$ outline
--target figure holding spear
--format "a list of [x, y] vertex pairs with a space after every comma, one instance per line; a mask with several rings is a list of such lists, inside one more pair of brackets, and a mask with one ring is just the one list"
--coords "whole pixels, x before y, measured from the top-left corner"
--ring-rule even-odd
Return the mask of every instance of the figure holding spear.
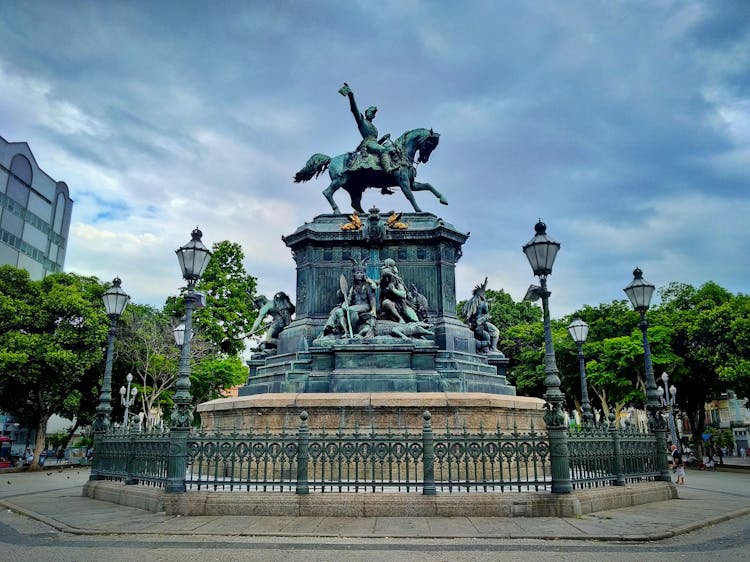
[[376, 315], [376, 303], [374, 291], [367, 279], [364, 261], [356, 262], [352, 269], [352, 285], [348, 285], [346, 278], [342, 275], [339, 281], [339, 290], [341, 294], [342, 302], [332, 310], [324, 328], [323, 335], [334, 335], [343, 333], [344, 337], [368, 337], [371, 333]]

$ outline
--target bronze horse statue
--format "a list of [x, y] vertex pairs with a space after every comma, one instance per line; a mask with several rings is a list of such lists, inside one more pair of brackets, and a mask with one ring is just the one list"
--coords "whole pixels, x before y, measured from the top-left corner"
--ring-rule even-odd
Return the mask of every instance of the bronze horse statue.
[[430, 184], [416, 181], [416, 163], [426, 163], [439, 141], [439, 134], [429, 129], [419, 128], [403, 133], [393, 144], [394, 152], [397, 156], [394, 161], [395, 169], [388, 174], [376, 163], [358, 165], [354, 162], [361, 155], [357, 152], [341, 154], [332, 158], [324, 154], [317, 153], [310, 157], [304, 168], [295, 174], [294, 181], [298, 183], [310, 180], [328, 169], [331, 184], [322, 192], [336, 214], [341, 212], [333, 198], [333, 193], [342, 188], [350, 194], [352, 208], [359, 213], [364, 213], [361, 204], [361, 197], [366, 188], [379, 188], [385, 193], [390, 193], [389, 187], [399, 187], [413, 207], [415, 212], [422, 212], [413, 195], [413, 191], [431, 191], [443, 205], [448, 203], [445, 197]]

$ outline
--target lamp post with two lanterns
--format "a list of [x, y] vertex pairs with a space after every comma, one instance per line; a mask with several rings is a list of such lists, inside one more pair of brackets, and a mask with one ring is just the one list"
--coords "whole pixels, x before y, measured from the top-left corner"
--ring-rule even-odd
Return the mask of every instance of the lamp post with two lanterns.
[[[181, 268], [183, 277], [187, 282], [187, 294], [185, 298], [185, 312], [184, 325], [181, 332], [182, 337], [178, 376], [175, 386], [174, 405], [170, 421], [172, 449], [175, 454], [170, 455], [166, 492], [185, 492], [184, 478], [186, 466], [187, 436], [193, 421], [192, 398], [190, 391], [190, 351], [192, 335], [192, 310], [203, 303], [201, 294], [195, 292], [195, 286], [203, 274], [211, 258], [211, 252], [201, 243], [202, 233], [197, 227], [192, 231], [190, 242], [175, 251]], [[175, 332], [176, 340], [179, 335]]]
[[661, 375], [661, 379], [663, 383], [663, 387], [658, 387], [658, 394], [662, 405], [667, 411], [667, 417], [672, 444], [676, 445], [681, 450], [682, 448], [677, 436], [676, 430], [676, 426], [674, 418], [674, 408], [676, 401], [677, 388], [674, 385], [668, 386], [669, 376], [666, 372]]
[[119, 393], [121, 397], [121, 403], [125, 408], [123, 418], [123, 425], [127, 427], [129, 419], [129, 409], [134, 404], [136, 396], [138, 392], [137, 388], [133, 387], [131, 390], [131, 385], [133, 378], [132, 374], [128, 373], [126, 377], [127, 384], [127, 388], [124, 386], [120, 386]]
[[660, 406], [658, 393], [654, 375], [651, 353], [648, 337], [648, 324], [646, 316], [655, 289], [654, 285], [643, 279], [643, 272], [637, 266], [633, 272], [634, 278], [624, 290], [636, 311], [640, 314], [639, 328], [642, 332], [644, 354], [646, 385], [646, 407], [650, 428], [655, 435], [657, 450], [657, 467], [660, 473], [658, 479], [664, 481], [672, 481], [668, 469], [666, 455], [661, 453], [666, 453], [666, 428], [660, 412]]
[[527, 292], [525, 299], [532, 301], [542, 299], [545, 352], [544, 368], [546, 392], [544, 397], [547, 402], [544, 418], [548, 431], [551, 450], [557, 453], [551, 457], [552, 493], [570, 493], [572, 489], [570, 477], [569, 454], [563, 405], [565, 397], [560, 388], [561, 382], [556, 362], [551, 333], [549, 305], [550, 292], [547, 288], [547, 278], [551, 273], [556, 256], [561, 245], [547, 236], [545, 223], [539, 220], [535, 226], [535, 236], [522, 247], [535, 276], [540, 278], [540, 286], [532, 285]]

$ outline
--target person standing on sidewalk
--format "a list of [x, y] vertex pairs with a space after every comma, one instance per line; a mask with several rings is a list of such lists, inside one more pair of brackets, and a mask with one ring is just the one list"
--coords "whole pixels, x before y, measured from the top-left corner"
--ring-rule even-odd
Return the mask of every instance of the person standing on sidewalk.
[[678, 450], [677, 446], [673, 444], [671, 447], [673, 463], [674, 468], [677, 476], [676, 483], [678, 485], [685, 485], [685, 470], [682, 453]]

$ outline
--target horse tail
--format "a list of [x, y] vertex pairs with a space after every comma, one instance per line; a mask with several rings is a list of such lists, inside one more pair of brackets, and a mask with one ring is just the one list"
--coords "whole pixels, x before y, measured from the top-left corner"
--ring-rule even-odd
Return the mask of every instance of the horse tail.
[[326, 170], [331, 162], [331, 158], [325, 154], [317, 153], [311, 156], [303, 168], [294, 175], [294, 182], [298, 183], [306, 181], [318, 176]]

